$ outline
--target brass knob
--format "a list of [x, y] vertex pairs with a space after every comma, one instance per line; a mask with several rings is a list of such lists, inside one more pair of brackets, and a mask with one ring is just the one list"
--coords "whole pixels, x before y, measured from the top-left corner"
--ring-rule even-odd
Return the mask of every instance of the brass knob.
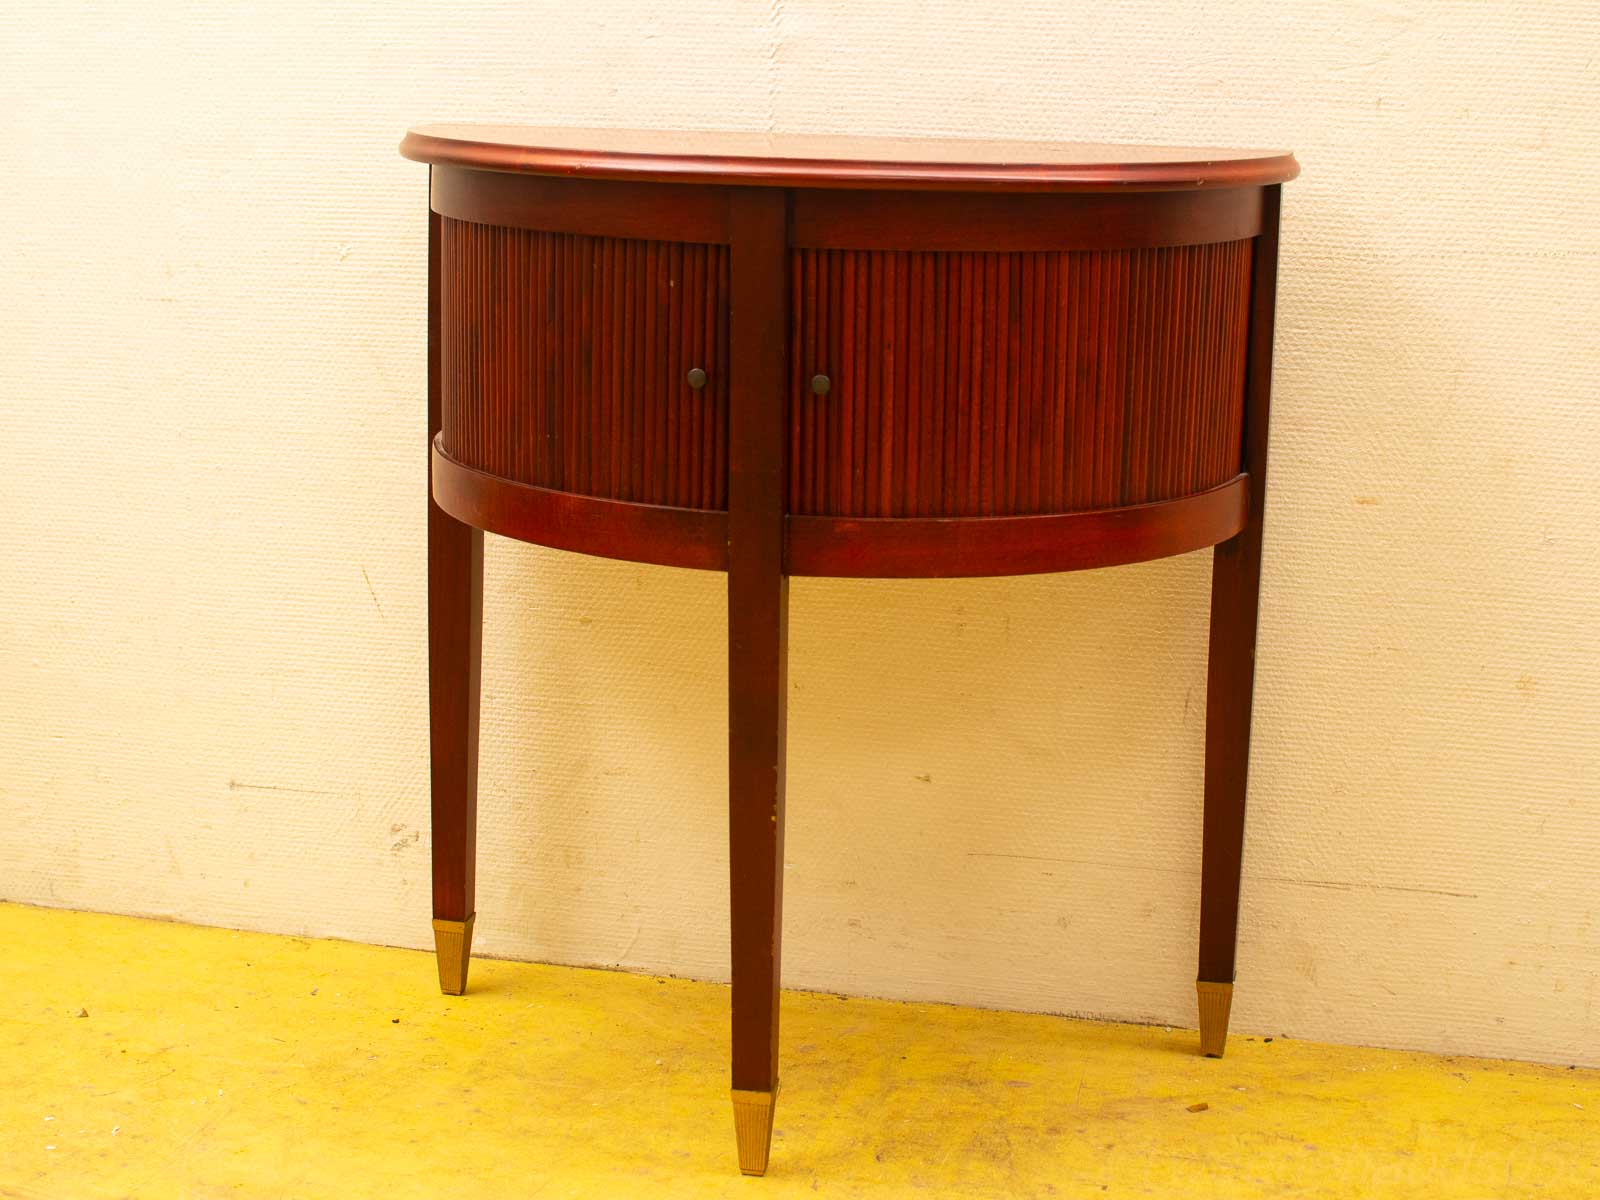
[[698, 391], [705, 387], [707, 380], [707, 374], [705, 370], [699, 367], [694, 367], [687, 372], [686, 380], [690, 388]]
[[818, 374], [813, 376], [810, 382], [811, 391], [816, 395], [820, 396], [825, 395], [830, 391], [831, 385], [829, 378], [823, 374]]

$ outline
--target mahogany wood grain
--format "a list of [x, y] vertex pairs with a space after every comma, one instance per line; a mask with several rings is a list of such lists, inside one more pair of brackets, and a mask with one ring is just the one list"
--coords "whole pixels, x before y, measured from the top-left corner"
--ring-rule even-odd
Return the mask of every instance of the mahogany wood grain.
[[431, 170], [431, 204], [434, 211], [452, 219], [502, 227], [613, 238], [725, 244], [728, 240], [728, 189], [708, 186], [688, 188], [667, 184], [556, 178], [437, 166]]
[[1281, 187], [1266, 188], [1263, 229], [1254, 246], [1249, 352], [1243, 454], [1252, 482], [1247, 523], [1237, 536], [1216, 546], [1213, 566], [1208, 680], [1198, 980], [1231, 984], [1235, 977], [1237, 930], [1248, 773], [1267, 469]]
[[[481, 663], [483, 531], [454, 519], [435, 503], [431, 484], [427, 504], [428, 621], [433, 917], [463, 922], [474, 913], [476, 823]], [[440, 426], [440, 218], [430, 213], [429, 232], [428, 385], [428, 428], [430, 445]]]
[[758, 132], [632, 130], [472, 125], [427, 125], [410, 130], [399, 147], [404, 156], [434, 165], [593, 178], [798, 187], [893, 188], [1075, 192], [1257, 187], [1293, 179], [1300, 170], [1291, 153], [1277, 151], [1001, 140], [871, 137]]
[[[868, 519], [786, 515], [785, 520], [785, 568], [788, 575], [872, 578], [952, 577], [1057, 572], [1125, 564], [1202, 549], [1233, 536], [1244, 526], [1249, 479], [1242, 475], [1206, 492], [1162, 502], [1076, 513], [1002, 517]], [[610, 558], [695, 569], [727, 570], [729, 517], [724, 512], [649, 505], [577, 495], [518, 483], [456, 463], [436, 442], [432, 463], [434, 496], [446, 514], [486, 531], [549, 547]]]
[[598, 498], [524, 484], [457, 463], [436, 441], [432, 458], [434, 496], [439, 506], [452, 517], [486, 531], [545, 546], [609, 558], [693, 569], [727, 570], [728, 516], [722, 511], [691, 509]]
[[731, 212], [731, 390], [728, 537], [729, 687], [729, 816], [732, 977], [732, 1088], [772, 1093], [777, 1087], [785, 772], [788, 581], [784, 571], [785, 392], [787, 381], [787, 196], [778, 190], [751, 190], [735, 195]]
[[1136, 249], [1233, 241], [1252, 237], [1259, 231], [1261, 216], [1260, 188], [1228, 188], [1177, 192], [1079, 193], [1067, 204], [1056, 195], [1040, 193], [795, 190], [790, 244], [798, 249], [941, 251], [1032, 251], [1102, 249]]
[[[549, 233], [486, 225], [442, 218], [442, 429], [444, 450], [458, 462], [502, 477], [560, 491], [666, 506], [719, 509], [727, 507], [728, 253], [725, 246]], [[698, 366], [707, 374], [703, 388], [690, 387], [687, 373]]]
[[[1248, 325], [1250, 240], [1159, 249], [1006, 253], [980, 252], [797, 251], [793, 265], [796, 319], [791, 334], [789, 511], [795, 514], [874, 517], [998, 515], [1079, 512], [1195, 495], [1238, 474]], [[814, 395], [809, 380], [819, 373], [831, 379], [827, 394]]]
[[1205, 492], [1168, 501], [1077, 513], [981, 518], [847, 518], [795, 516], [788, 517], [787, 568], [790, 575], [879, 578], [916, 578], [1015, 575], [1065, 571], [1120, 565], [1178, 554], [1213, 546], [1243, 529], [1251, 490], [1249, 478], [1242, 474]]

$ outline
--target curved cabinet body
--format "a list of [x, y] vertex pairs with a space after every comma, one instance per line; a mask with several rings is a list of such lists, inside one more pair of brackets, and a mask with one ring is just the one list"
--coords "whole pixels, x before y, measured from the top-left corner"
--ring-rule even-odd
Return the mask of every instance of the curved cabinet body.
[[572, 551], [728, 573], [732, 1095], [741, 1170], [765, 1171], [777, 1090], [789, 576], [918, 577], [1026, 573], [1108, 566], [1214, 547], [1197, 995], [1202, 1052], [1222, 1054], [1233, 985], [1263, 519], [1280, 186], [1299, 170], [1289, 154], [1163, 148], [434, 126], [410, 133], [401, 151], [430, 165], [429, 635], [435, 925], [441, 987], [464, 990], [472, 931], [483, 530]]
[[[784, 190], [786, 259], [769, 273], [783, 276], [788, 384], [784, 397], [784, 559], [789, 574], [891, 576], [1023, 573], [1108, 565], [1213, 545], [1239, 532], [1244, 510], [1244, 406], [1255, 234], [1260, 230], [1263, 189], [957, 195], [894, 189], [855, 193], [809, 187]], [[731, 354], [730, 208], [739, 188], [566, 178], [435, 166], [432, 194], [439, 217], [440, 475], [450, 477], [440, 499], [458, 517], [507, 536], [608, 556], [725, 570]], [[908, 519], [893, 531], [856, 520]]]

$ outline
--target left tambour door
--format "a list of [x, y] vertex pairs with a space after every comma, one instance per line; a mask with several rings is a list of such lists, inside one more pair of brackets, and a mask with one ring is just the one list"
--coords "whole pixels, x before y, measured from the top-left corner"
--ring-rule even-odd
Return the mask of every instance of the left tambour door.
[[534, 486], [597, 497], [684, 508], [726, 509], [728, 255], [726, 246], [540, 231], [442, 218], [440, 253], [442, 441], [445, 454], [467, 466]]

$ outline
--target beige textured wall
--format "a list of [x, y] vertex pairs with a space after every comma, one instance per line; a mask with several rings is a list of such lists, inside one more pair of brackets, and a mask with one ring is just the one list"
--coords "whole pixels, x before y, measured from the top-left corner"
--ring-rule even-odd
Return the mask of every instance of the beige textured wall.
[[[394, 153], [410, 121], [479, 119], [1292, 145], [1306, 172], [1286, 193], [1275, 421], [1237, 1030], [1600, 1064], [1600, 534], [1599, 13], [1591, 0], [1532, 3], [890, 3], [803, 2], [104, 4], [12, 0], [0, 12], [0, 445], [0, 897], [412, 945], [428, 940], [423, 571], [424, 171]], [[1208, 556], [1015, 581], [799, 582], [793, 588], [786, 978], [792, 986], [1191, 1023]], [[718, 977], [726, 971], [721, 577], [604, 562], [493, 541], [488, 561], [479, 945], [494, 954]]]

